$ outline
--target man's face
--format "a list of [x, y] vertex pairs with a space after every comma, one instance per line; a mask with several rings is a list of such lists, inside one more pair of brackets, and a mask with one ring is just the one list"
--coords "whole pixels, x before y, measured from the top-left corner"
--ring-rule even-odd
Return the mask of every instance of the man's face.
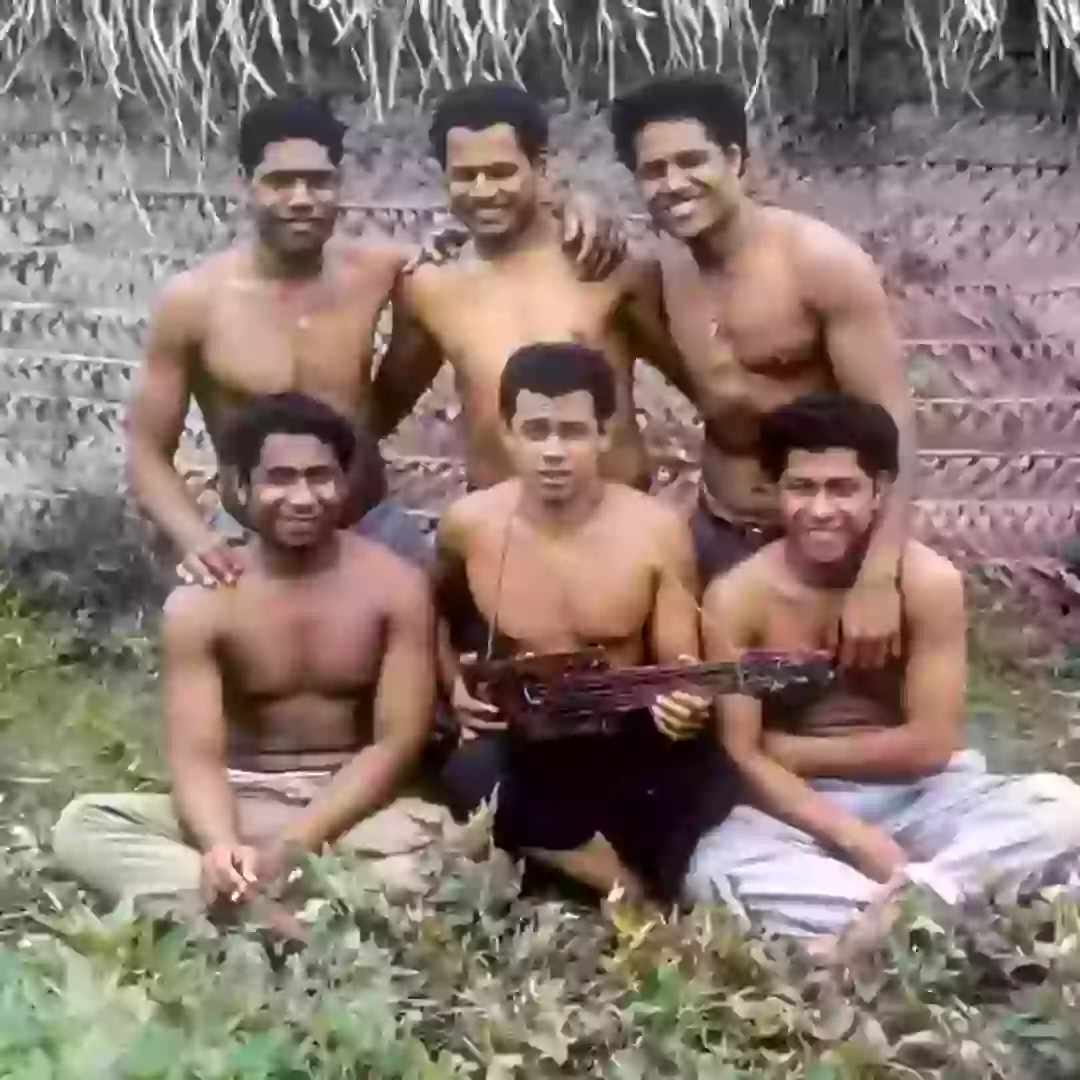
[[293, 434], [273, 434], [266, 438], [259, 461], [250, 478], [248, 507], [254, 528], [264, 540], [278, 547], [295, 549], [317, 547], [328, 539], [338, 527], [345, 493], [344, 474], [332, 448], [314, 436]]
[[479, 131], [459, 127], [451, 128], [447, 134], [445, 175], [450, 209], [477, 239], [510, 238], [523, 230], [537, 215], [540, 203], [540, 183], [543, 173], [543, 163], [530, 161], [521, 149], [516, 132], [509, 124], [501, 123]]
[[781, 516], [788, 540], [807, 563], [824, 566], [842, 564], [857, 550], [870, 532], [881, 501], [881, 486], [860, 467], [854, 450], [836, 448], [820, 452], [792, 450], [778, 487]]
[[516, 472], [525, 487], [542, 502], [554, 506], [565, 505], [596, 482], [600, 474], [600, 457], [609, 447], [609, 438], [598, 425], [592, 396], [585, 390], [554, 398], [523, 390], [518, 396], [508, 435], [508, 447]]
[[742, 192], [740, 175], [743, 155], [736, 147], [723, 148], [711, 139], [702, 125], [697, 120], [666, 120], [647, 123], [636, 137], [637, 162], [635, 174], [641, 194], [657, 226], [680, 240], [691, 241], [723, 225], [738, 207]]
[[285, 256], [300, 257], [317, 254], [333, 233], [339, 208], [340, 172], [333, 164], [325, 147], [313, 141], [301, 139], [291, 139], [267, 145], [262, 162], [254, 171], [249, 184], [251, 202], [259, 238], [272, 250]]

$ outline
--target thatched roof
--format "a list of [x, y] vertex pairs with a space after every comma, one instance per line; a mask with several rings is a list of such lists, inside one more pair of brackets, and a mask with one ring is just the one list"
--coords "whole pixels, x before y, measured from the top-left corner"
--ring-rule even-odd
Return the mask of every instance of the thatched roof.
[[235, 112], [247, 100], [291, 81], [365, 99], [378, 118], [402, 100], [417, 100], [467, 79], [491, 76], [520, 79], [542, 94], [605, 100], [617, 86], [661, 68], [723, 68], [744, 84], [755, 110], [806, 109], [813, 101], [865, 113], [919, 96], [935, 104], [952, 97], [992, 105], [995, 96], [1010, 108], [1032, 108], [1031, 87], [1037, 85], [1045, 103], [1064, 95], [1080, 70], [1080, 2], [1076, 0], [969, 0], [868, 5], [852, 0], [819, 0], [794, 6], [775, 0], [352, 0], [180, 0], [164, 5], [154, 0], [8, 0], [0, 20], [0, 78], [65, 98], [82, 85], [100, 85], [127, 108], [146, 102], [180, 142], [215, 134], [215, 122]]

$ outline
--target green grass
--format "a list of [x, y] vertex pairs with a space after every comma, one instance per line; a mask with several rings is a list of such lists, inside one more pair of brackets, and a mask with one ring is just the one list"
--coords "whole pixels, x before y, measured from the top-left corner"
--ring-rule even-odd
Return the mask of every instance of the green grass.
[[[545, 1080], [557, 1077], [601, 1077], [607, 1080], [788, 1080], [911, 1080], [915, 1076], [957, 1080], [1069, 1080], [1080, 1074], [1080, 908], [1058, 900], [1013, 913], [971, 910], [958, 919], [913, 896], [911, 912], [866, 969], [825, 970], [787, 948], [748, 939], [720, 912], [699, 912], [647, 927], [618, 908], [596, 917], [517, 898], [517, 873], [497, 854], [479, 864], [450, 853], [432, 855], [423, 891], [393, 899], [362, 891], [362, 867], [327, 858], [308, 868], [318, 906], [311, 948], [281, 966], [249, 931], [208, 943], [94, 911], [73, 885], [54, 875], [47, 850], [48, 827], [74, 792], [162, 784], [152, 647], [143, 639], [89, 645], [26, 611], [9, 592], [0, 596], [0, 1073], [11, 1080], [359, 1080]], [[1060, 766], [1063, 718], [1043, 682], [980, 658], [971, 686], [979, 738], [1004, 765], [1012, 758]]]

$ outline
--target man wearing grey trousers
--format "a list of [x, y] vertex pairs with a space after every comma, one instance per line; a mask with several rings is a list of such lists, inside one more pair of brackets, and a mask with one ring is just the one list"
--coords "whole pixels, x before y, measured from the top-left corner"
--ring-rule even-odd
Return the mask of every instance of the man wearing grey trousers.
[[[1007, 775], [989, 773], [981, 754], [964, 748], [967, 625], [962, 574], [948, 560], [913, 540], [901, 552], [899, 578], [904, 633], [901, 651], [881, 671], [842, 671], [824, 694], [760, 702], [737, 694], [722, 699], [721, 738], [745, 780], [750, 801], [700, 841], [684, 883], [690, 900], [727, 899], [767, 931], [816, 939], [824, 948], [857, 920], [865, 930], [883, 926], [896, 906], [889, 901], [906, 882], [919, 882], [952, 904], [978, 891], [1013, 897], [1048, 883], [1074, 884], [1080, 856], [1080, 787], [1059, 774]], [[858, 569], [877, 515], [897, 468], [897, 429], [886, 410], [842, 394], [812, 394], [779, 409], [763, 419], [758, 450], [762, 467], [776, 484], [784, 535], [710, 584], [702, 606], [704, 649], [709, 660], [733, 659], [744, 648], [801, 649], [822, 647]]]

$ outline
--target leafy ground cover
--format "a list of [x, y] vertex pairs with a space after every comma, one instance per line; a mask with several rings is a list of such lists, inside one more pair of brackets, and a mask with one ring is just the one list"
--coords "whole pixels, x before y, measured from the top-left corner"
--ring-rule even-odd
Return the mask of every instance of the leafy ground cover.
[[[308, 867], [314, 939], [307, 951], [284, 958], [267, 950], [255, 930], [221, 938], [171, 931], [97, 910], [49, 866], [47, 830], [60, 806], [77, 790], [160, 785], [152, 647], [138, 636], [96, 642], [26, 611], [9, 590], [0, 599], [0, 1075], [15, 1080], [362, 1080], [609, 1078], [615, 1080], [790, 1078], [837, 1080], [906, 1078], [1064, 1080], [1080, 1075], [1080, 907], [1052, 895], [1023, 910], [942, 912], [920, 895], [876, 956], [844, 970], [823, 967], [787, 946], [748, 939], [721, 911], [698, 912], [650, 925], [616, 906], [597, 915], [519, 898], [517, 871], [497, 854], [476, 863], [450, 849], [432, 854], [423, 889], [390, 896], [365, 888], [363, 867], [328, 858]], [[983, 657], [972, 685], [973, 738], [998, 762], [1063, 764], [1068, 724], [1045, 687]]]

